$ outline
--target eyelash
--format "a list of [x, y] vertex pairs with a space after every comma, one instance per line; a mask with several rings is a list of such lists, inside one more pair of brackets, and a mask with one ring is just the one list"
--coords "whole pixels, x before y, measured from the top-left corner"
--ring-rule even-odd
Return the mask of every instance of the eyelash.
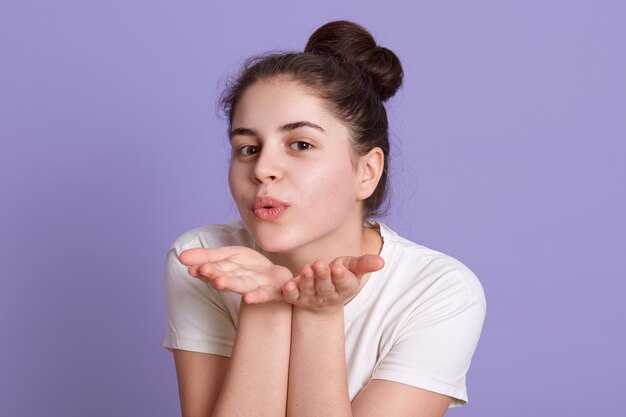
[[[240, 156], [245, 157], [252, 156], [260, 151], [260, 146], [256, 145], [245, 145], [236, 149], [236, 153]], [[303, 141], [294, 141], [288, 145], [290, 149], [298, 151], [304, 151], [312, 149], [314, 147], [310, 143]], [[255, 152], [249, 153], [251, 149], [255, 149]], [[300, 148], [300, 145], [305, 145], [304, 149]], [[296, 145], [295, 149], [293, 145]]]
[[[291, 143], [290, 142], [289, 147], [292, 149], [301, 151], [310, 149], [313, 147], [310, 143], [303, 141], [295, 141]], [[299, 147], [295, 149], [292, 146], [295, 144], [301, 144], [306, 145], [306, 149], [300, 149]]]
[[245, 145], [236, 149], [237, 155], [245, 157], [250, 156], [254, 154], [248, 154], [244, 153], [245, 151], [250, 149], [253, 148], [257, 148], [257, 151], [254, 153], [258, 153], [258, 152], [260, 149], [261, 148], [257, 145]]

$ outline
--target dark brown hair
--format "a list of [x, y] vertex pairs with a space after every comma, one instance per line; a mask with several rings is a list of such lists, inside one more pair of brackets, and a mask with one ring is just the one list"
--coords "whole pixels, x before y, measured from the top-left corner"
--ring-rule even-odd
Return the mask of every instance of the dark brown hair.
[[311, 35], [303, 52], [274, 53], [257, 55], [246, 60], [239, 75], [227, 85], [220, 101], [229, 123], [229, 134], [232, 129], [233, 114], [239, 100], [246, 89], [257, 81], [282, 76], [299, 83], [325, 101], [332, 112], [350, 127], [353, 149], [356, 155], [364, 155], [375, 147], [381, 148], [384, 154], [384, 164], [382, 176], [374, 193], [364, 201], [364, 217], [380, 215], [388, 190], [389, 144], [387, 115], [383, 102], [394, 95], [402, 83], [403, 71], [399, 58], [389, 49], [378, 46], [370, 33], [360, 25], [347, 21], [334, 21], [321, 26]]

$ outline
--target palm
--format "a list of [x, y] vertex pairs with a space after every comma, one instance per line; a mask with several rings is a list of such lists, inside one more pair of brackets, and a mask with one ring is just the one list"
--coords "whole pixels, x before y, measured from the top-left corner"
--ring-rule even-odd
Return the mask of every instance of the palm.
[[246, 247], [232, 246], [213, 249], [196, 248], [184, 251], [179, 255], [180, 262], [188, 266], [190, 275], [204, 280], [219, 290], [235, 292], [241, 294], [246, 302], [255, 303], [282, 300], [281, 287], [293, 277], [291, 273], [287, 268], [274, 264], [259, 252]]
[[355, 295], [360, 287], [361, 278], [367, 273], [379, 270], [384, 266], [384, 259], [376, 255], [367, 254], [357, 257], [339, 257], [329, 264], [322, 261], [316, 261], [312, 266], [306, 265], [299, 276], [283, 286], [283, 295], [287, 301], [299, 307], [313, 311], [332, 311], [342, 308], [346, 301]]

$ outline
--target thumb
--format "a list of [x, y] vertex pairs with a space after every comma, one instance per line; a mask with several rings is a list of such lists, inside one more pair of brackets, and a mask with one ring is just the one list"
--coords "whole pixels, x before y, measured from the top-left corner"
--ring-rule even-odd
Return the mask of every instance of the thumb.
[[376, 271], [382, 269], [385, 263], [383, 258], [377, 255], [370, 254], [366, 254], [359, 257], [345, 257], [341, 258], [341, 263], [356, 276], [359, 277], [367, 273]]
[[210, 249], [208, 248], [194, 248], [185, 250], [181, 252], [178, 258], [181, 263], [188, 266], [196, 265], [206, 263], [217, 262], [231, 256], [242, 252], [245, 248], [234, 246], [222, 247]]

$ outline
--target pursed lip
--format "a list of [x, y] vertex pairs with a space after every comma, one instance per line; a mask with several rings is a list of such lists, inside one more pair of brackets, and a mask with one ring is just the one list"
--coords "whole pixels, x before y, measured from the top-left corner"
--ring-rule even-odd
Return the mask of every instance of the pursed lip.
[[260, 209], [283, 208], [289, 207], [290, 206], [286, 203], [271, 197], [267, 196], [257, 196], [253, 201], [251, 208], [253, 210]]
[[257, 196], [253, 201], [251, 207], [251, 211], [257, 219], [268, 222], [272, 222], [279, 219], [289, 206], [288, 204], [274, 198], [267, 196]]

